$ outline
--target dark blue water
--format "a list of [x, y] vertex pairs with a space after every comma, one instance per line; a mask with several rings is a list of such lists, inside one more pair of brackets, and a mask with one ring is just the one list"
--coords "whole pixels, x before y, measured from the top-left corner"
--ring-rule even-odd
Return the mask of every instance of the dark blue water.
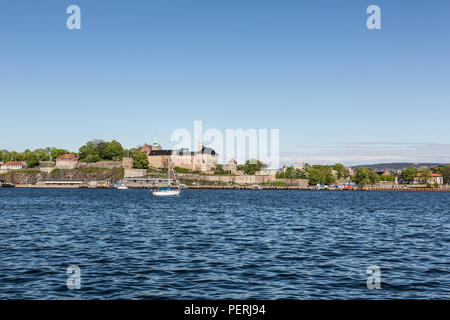
[[[371, 299], [450, 298], [450, 193], [390, 192], [357, 192], [185, 190], [179, 198], [153, 198], [147, 190], [23, 189], [0, 189], [0, 299], [147, 299], [164, 298], [179, 299], [250, 299], [343, 299], [358, 298]], [[381, 268], [381, 290], [369, 290], [366, 285], [367, 277], [366, 269], [373, 264]], [[81, 268], [81, 289], [68, 290], [66, 269], [71, 264]]]

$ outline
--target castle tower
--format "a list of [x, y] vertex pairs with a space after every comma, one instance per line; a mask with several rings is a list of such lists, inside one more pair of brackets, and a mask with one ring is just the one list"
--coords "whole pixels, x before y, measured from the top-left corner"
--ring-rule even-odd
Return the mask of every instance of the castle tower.
[[146, 142], [139, 150], [144, 153], [148, 156], [149, 155], [151, 150], [153, 149], [151, 148], [153, 147], [149, 146]]
[[152, 150], [159, 150], [163, 149], [161, 147], [157, 142], [157, 139], [155, 136], [154, 141], [152, 145]]
[[199, 152], [201, 151], [203, 147], [202, 140], [200, 137], [198, 144], [197, 145], [197, 150], [195, 151]]

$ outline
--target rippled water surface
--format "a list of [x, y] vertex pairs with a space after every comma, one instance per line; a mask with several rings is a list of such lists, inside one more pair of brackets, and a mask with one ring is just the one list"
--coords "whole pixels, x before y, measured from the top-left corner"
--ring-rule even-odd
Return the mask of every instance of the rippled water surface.
[[[0, 299], [153, 299], [157, 298], [186, 299], [283, 299], [339, 299], [362, 298], [367, 299], [450, 298], [450, 193], [402, 192], [375, 192], [184, 190], [179, 198], [153, 198], [147, 190], [55, 189], [4, 189], [0, 190]], [[68, 290], [66, 269], [71, 264], [81, 268], [81, 290]], [[381, 268], [381, 290], [368, 290], [366, 269], [373, 264]]]

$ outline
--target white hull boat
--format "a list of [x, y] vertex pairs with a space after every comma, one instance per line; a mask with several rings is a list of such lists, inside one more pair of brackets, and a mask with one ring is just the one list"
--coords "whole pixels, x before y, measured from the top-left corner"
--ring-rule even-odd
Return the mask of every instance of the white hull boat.
[[180, 190], [156, 190], [152, 192], [154, 196], [178, 196], [180, 194]]
[[129, 188], [127, 187], [122, 183], [116, 185], [116, 189], [121, 190], [125, 190]]
[[[170, 158], [168, 161], [168, 187], [158, 188], [152, 191], [153, 196], [178, 196], [181, 192], [180, 184], [179, 183], [175, 175], [175, 172], [172, 165], [170, 163]], [[171, 180], [174, 180], [175, 184], [174, 188], [171, 187]], [[171, 178], [171, 174], [172, 176], [174, 178]]]

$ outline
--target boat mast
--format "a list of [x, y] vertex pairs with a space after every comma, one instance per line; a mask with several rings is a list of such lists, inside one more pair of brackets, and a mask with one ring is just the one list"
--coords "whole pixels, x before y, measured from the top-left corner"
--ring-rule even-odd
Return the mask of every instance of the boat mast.
[[170, 188], [171, 181], [170, 177], [171, 171], [170, 156], [169, 155], [168, 162], [168, 185]]
[[175, 179], [175, 184], [178, 189], [179, 187], [179, 183], [177, 177], [176, 177], [173, 165], [170, 161], [170, 157], [168, 160], [168, 172], [169, 186], [171, 181], [170, 176], [172, 172], [173, 178], [174, 181]]

